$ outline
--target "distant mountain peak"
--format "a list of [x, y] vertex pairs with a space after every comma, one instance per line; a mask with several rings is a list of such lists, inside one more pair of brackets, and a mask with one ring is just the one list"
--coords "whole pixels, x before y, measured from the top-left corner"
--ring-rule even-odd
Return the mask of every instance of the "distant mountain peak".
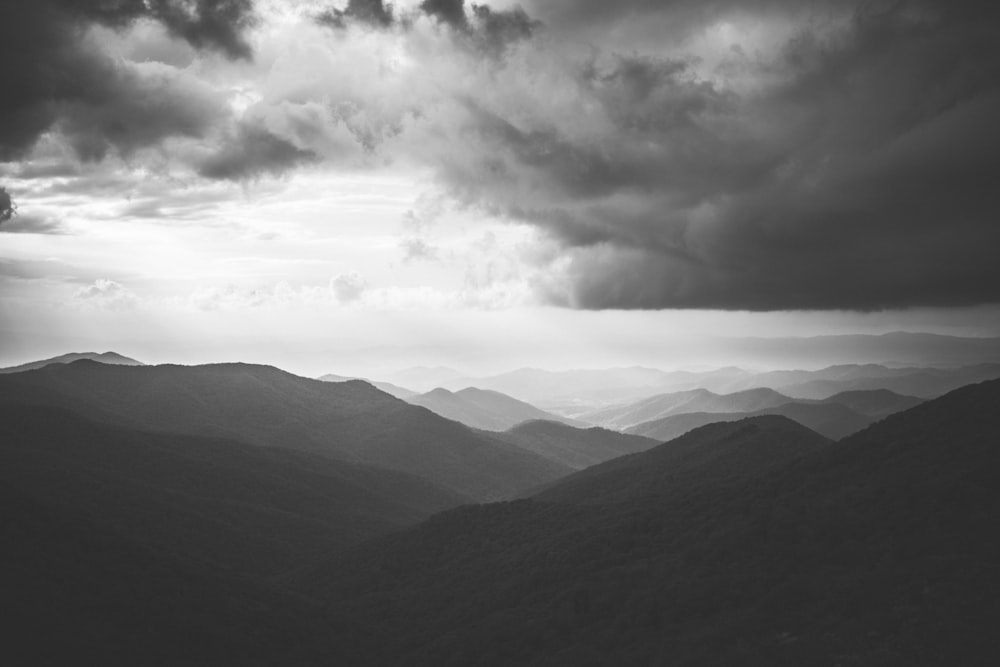
[[86, 361], [111, 365], [144, 366], [142, 362], [113, 351], [108, 351], [100, 353], [94, 352], [69, 353], [50, 358], [29, 362], [15, 366], [0, 369], [0, 373], [15, 373], [39, 369], [52, 365], [63, 365], [81, 361]]

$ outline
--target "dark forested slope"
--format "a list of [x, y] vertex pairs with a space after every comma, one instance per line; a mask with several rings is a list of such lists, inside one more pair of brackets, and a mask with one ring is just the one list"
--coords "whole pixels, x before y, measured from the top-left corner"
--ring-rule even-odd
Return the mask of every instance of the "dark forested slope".
[[545, 420], [523, 422], [497, 436], [506, 441], [577, 470], [617, 457], [646, 450], [656, 445], [657, 441], [640, 436], [621, 433], [598, 427], [582, 428]]
[[132, 428], [235, 439], [253, 444], [307, 451], [342, 460], [371, 464], [417, 475], [477, 500], [507, 498], [569, 472], [566, 467], [397, 399], [362, 381], [335, 383], [302, 378], [271, 367], [242, 364], [125, 367], [80, 361], [0, 377], [0, 401], [67, 408], [91, 418]]
[[134, 540], [192, 562], [248, 576], [275, 575], [316, 561], [338, 549], [419, 521], [433, 513], [460, 504], [464, 499], [420, 478], [393, 471], [337, 461], [305, 453], [254, 446], [229, 440], [137, 431], [93, 422], [58, 408], [0, 405], [0, 482], [46, 504], [84, 513], [94, 522], [129, 536]]
[[[574, 504], [528, 501], [455, 509], [401, 534], [377, 539], [301, 576], [296, 586], [327, 605], [328, 651], [353, 664], [464, 665], [936, 665], [990, 665], [1000, 650], [994, 624], [1000, 613], [1000, 542], [992, 536], [1000, 520], [1000, 447], [1000, 381], [965, 388], [891, 417], [843, 441], [819, 447], [774, 466], [724, 466], [718, 479], [702, 475], [724, 460], [705, 458], [697, 484], [674, 484], [669, 468], [637, 484], [647, 466], [630, 464], [593, 479], [608, 500], [594, 504], [574, 477], [546, 493]], [[706, 453], [741, 435], [739, 423], [728, 425], [692, 449]], [[630, 459], [662, 457], [670, 443]]]

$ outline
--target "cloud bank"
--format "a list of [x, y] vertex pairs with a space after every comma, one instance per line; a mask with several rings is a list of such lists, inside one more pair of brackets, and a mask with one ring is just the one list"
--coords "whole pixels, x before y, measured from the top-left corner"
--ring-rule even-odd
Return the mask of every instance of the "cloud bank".
[[119, 155], [135, 164], [147, 153], [198, 178], [243, 181], [307, 169], [370, 170], [397, 163], [427, 170], [458, 204], [536, 226], [559, 247], [543, 260], [549, 277], [536, 285], [541, 299], [573, 308], [780, 310], [962, 306], [1000, 302], [1000, 206], [993, 177], [1000, 165], [1000, 6], [980, 0], [875, 2], [762, 0], [746, 2], [548, 0], [503, 7], [446, 0], [392, 4], [369, 0], [306, 7], [297, 20], [287, 20], [270, 4], [233, 1], [103, 3], [18, 0], [0, 35], [0, 74], [11, 92], [0, 103], [0, 161], [24, 160], [42, 136], [57, 136], [84, 163]]

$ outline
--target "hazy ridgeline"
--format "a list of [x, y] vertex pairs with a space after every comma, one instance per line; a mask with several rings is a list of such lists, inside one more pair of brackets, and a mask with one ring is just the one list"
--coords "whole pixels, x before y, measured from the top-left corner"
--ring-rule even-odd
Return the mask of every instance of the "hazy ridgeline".
[[[1000, 612], [1000, 547], [988, 537], [1000, 518], [997, 441], [1000, 380], [973, 384], [930, 399], [931, 390], [997, 372], [997, 365], [941, 369], [884, 369], [862, 366], [767, 375], [779, 387], [653, 392], [563, 416], [491, 389], [412, 391], [390, 385], [406, 402], [362, 381], [327, 376], [319, 381], [253, 365], [151, 366], [111, 354], [76, 355], [14, 369], [0, 376], [0, 491], [4, 496], [4, 602], [18, 664], [53, 664], [82, 657], [111, 664], [474, 665], [972, 664], [1000, 648], [991, 627]], [[813, 399], [782, 389], [821, 385], [833, 394]]]

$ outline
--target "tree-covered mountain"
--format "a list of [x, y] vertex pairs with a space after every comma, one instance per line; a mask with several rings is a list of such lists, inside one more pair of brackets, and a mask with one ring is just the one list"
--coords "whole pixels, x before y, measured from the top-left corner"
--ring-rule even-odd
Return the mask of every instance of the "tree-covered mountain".
[[625, 430], [636, 425], [680, 414], [703, 412], [710, 413], [748, 413], [778, 406], [793, 400], [769, 388], [756, 388], [730, 394], [719, 395], [706, 389], [696, 389], [688, 391], [660, 394], [634, 402], [599, 409], [580, 415], [580, 420], [610, 428]]
[[117, 365], [144, 365], [140, 361], [109, 351], [102, 353], [87, 352], [83, 353], [69, 353], [46, 359], [26, 363], [10, 367], [0, 368], [0, 373], [15, 373], [42, 368], [52, 364], [66, 364], [85, 359], [101, 363]]
[[874, 419], [880, 419], [887, 416], [919, 405], [924, 399], [900, 394], [886, 389], [874, 389], [872, 390], [859, 390], [842, 392], [821, 400], [822, 403], [834, 403], [846, 406], [853, 411]]
[[3, 618], [3, 659], [6, 664], [28, 667], [79, 664], [110, 665], [148, 665], [152, 667], [212, 667], [216, 665], [271, 665], [292, 646], [307, 642], [318, 631], [309, 624], [316, 610], [291, 596], [247, 581], [204, 569], [141, 544], [95, 520], [85, 509], [54, 506], [2, 484], [0, 488], [0, 610]]
[[361, 380], [367, 382], [378, 389], [390, 395], [400, 399], [405, 400], [418, 394], [418, 392], [387, 382], [370, 380], [363, 378], [359, 378], [344, 376], [333, 374], [325, 374], [316, 379], [327, 382], [347, 382], [357, 380]]
[[498, 435], [506, 441], [577, 470], [617, 457], [646, 450], [656, 445], [657, 441], [645, 437], [626, 434], [598, 427], [580, 428], [561, 423], [544, 420], [536, 420], [522, 423]]
[[600, 504], [623, 501], [666, 492], [676, 494], [680, 489], [693, 490], [737, 482], [779, 466], [829, 445], [828, 439], [783, 416], [768, 415], [744, 418], [738, 421], [711, 423], [641, 453], [617, 458], [583, 470], [556, 482], [536, 496], [538, 500], [582, 504]]
[[305, 451], [344, 461], [371, 464], [419, 476], [476, 501], [505, 498], [555, 479], [570, 471], [567, 467], [393, 397], [362, 381], [332, 383], [299, 377], [271, 367], [242, 364], [218, 364], [199, 366], [113, 366], [85, 360], [0, 377], [0, 401], [67, 408], [93, 419], [134, 429], [233, 439], [257, 445]]
[[471, 665], [897, 665], [990, 664], [1000, 648], [993, 624], [1000, 615], [1000, 544], [990, 533], [1000, 520], [1000, 489], [997, 485], [1000, 381], [962, 389], [892, 416], [841, 442], [825, 444], [814, 436], [806, 450], [772, 465], [746, 466], [781, 452], [782, 432], [801, 439], [803, 428], [775, 416], [707, 427], [691, 434], [685, 449], [700, 462], [681, 473], [671, 459], [676, 442], [574, 475], [541, 496], [562, 502], [532, 500], [461, 508], [438, 515], [415, 528], [362, 545], [301, 576], [296, 587], [324, 604], [330, 641], [318, 640], [328, 653], [352, 665]]
[[676, 438], [695, 428], [717, 422], [730, 422], [752, 417], [771, 415], [786, 417], [828, 438], [839, 439], [852, 434], [868, 426], [875, 420], [857, 412], [840, 403], [812, 402], [789, 402], [775, 407], [749, 412], [714, 413], [700, 412], [679, 414], [643, 423], [630, 428], [625, 432], [664, 441]]
[[58, 408], [0, 405], [0, 483], [40, 502], [88, 514], [94, 521], [159, 551], [221, 570], [259, 578], [285, 573], [352, 544], [415, 523], [436, 512], [462, 504], [465, 499], [420, 478], [387, 469], [337, 461], [304, 452], [255, 446], [229, 440], [140, 431], [97, 423]]
[[825, 399], [810, 400], [806, 399], [786, 400], [774, 406], [756, 410], [725, 412], [682, 412], [629, 427], [626, 432], [664, 441], [678, 437], [693, 429], [713, 422], [734, 421], [750, 416], [773, 415], [785, 416], [831, 439], [840, 439], [859, 431], [885, 416], [913, 407], [921, 403], [923, 399], [897, 394], [888, 390], [859, 390], [839, 393]]
[[474, 428], [492, 431], [504, 431], [526, 421], [537, 420], [545, 420], [568, 423], [582, 424], [558, 415], [544, 411], [528, 403], [515, 399], [500, 392], [470, 387], [453, 392], [442, 388], [433, 389], [429, 392], [407, 398], [407, 402], [424, 407], [441, 416], [467, 425]]

